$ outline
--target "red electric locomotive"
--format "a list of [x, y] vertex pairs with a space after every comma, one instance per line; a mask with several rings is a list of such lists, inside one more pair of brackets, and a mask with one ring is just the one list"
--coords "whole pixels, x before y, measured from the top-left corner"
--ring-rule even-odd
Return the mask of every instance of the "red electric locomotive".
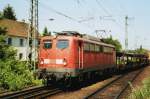
[[114, 70], [116, 63], [116, 58], [115, 47], [112, 45], [101, 42], [100, 39], [91, 36], [83, 35], [73, 31], [63, 31], [65, 32], [58, 33], [54, 36], [46, 36], [41, 38], [39, 52], [39, 59], [38, 68], [40, 76], [48, 81], [58, 81], [62, 80], [67, 82], [71, 80], [80, 80], [87, 79], [91, 77], [95, 74], [101, 74], [105, 71], [109, 71]]

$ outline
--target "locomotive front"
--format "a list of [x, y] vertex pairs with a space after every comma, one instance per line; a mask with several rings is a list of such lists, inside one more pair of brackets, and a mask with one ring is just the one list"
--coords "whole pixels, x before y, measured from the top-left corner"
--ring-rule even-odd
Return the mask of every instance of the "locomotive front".
[[68, 78], [76, 76], [76, 72], [77, 73], [75, 68], [76, 68], [74, 60], [75, 54], [75, 46], [73, 38], [69, 36], [54, 36], [56, 37], [49, 36], [45, 36], [47, 37], [43, 37], [40, 42], [39, 55], [38, 71], [39, 77], [40, 78], [44, 79], [48, 81], [55, 81], [67, 79], [65, 80], [69, 79]]

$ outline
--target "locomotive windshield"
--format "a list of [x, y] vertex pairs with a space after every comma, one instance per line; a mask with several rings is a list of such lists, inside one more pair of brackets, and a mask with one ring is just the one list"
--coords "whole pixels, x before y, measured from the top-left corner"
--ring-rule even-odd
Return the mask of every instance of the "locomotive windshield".
[[51, 40], [44, 40], [46, 41], [42, 41], [44, 42], [44, 46], [42, 46], [46, 49], [48, 49], [52, 48], [52, 44]]
[[58, 40], [57, 43], [57, 48], [62, 49], [67, 48], [69, 45], [69, 41], [67, 40]]

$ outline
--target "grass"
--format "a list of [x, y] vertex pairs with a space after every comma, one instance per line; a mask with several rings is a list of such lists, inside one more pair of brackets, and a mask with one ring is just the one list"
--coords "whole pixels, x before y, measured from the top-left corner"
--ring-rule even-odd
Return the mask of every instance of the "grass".
[[130, 84], [130, 85], [132, 89], [132, 92], [128, 98], [129, 99], [150, 99], [150, 77], [146, 78], [143, 82], [142, 81], [143, 85], [144, 86], [135, 88]]

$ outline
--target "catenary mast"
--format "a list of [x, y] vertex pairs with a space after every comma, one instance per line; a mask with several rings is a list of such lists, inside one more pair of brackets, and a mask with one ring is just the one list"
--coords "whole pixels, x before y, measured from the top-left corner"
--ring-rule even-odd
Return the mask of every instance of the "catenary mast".
[[27, 44], [28, 42], [27, 47], [27, 65], [35, 70], [36, 68], [37, 57], [38, 57], [37, 51], [38, 49], [37, 50], [38, 45], [37, 47], [38, 43], [38, 37], [39, 39], [38, 34], [38, 0], [30, 0], [30, 7], [29, 22], [29, 28], [28, 33]]

